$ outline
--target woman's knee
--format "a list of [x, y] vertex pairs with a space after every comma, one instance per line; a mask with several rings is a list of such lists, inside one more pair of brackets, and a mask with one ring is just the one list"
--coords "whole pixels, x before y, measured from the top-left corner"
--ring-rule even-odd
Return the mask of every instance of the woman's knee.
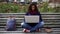
[[25, 25], [25, 22], [23, 22], [22, 21], [21, 26]]
[[39, 23], [39, 25], [43, 26], [44, 24], [43, 20], [42, 22]]
[[21, 23], [21, 26], [26, 27], [29, 25], [25, 23]]
[[43, 21], [38, 24], [39, 27], [43, 27], [44, 26], [44, 22]]
[[44, 25], [44, 21], [43, 22], [42, 20], [41, 25]]

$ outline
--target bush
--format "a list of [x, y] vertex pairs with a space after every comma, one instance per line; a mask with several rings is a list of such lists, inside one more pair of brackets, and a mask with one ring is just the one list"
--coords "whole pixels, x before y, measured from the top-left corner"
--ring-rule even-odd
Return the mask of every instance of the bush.
[[[8, 3], [0, 3], [0, 13], [24, 13], [28, 10], [28, 6], [30, 5], [27, 4], [23, 6], [19, 5], [20, 4]], [[46, 2], [44, 3], [42, 3], [42, 7], [39, 6], [38, 8], [40, 12], [45, 13], [56, 13], [60, 12], [60, 7], [56, 7], [54, 8], [48, 7], [48, 3]]]
[[20, 11], [20, 5], [9, 3], [5, 3], [7, 4], [0, 4], [0, 13], [8, 13], [6, 12], [14, 13], [18, 13], [16, 12]]
[[56, 7], [54, 8], [55, 10], [55, 14], [56, 12], [60, 13], [60, 7]]
[[60, 11], [60, 7], [56, 7], [52, 8], [53, 7], [48, 7], [48, 4], [50, 4], [46, 2], [44, 3], [43, 3], [41, 8], [40, 9], [41, 12], [46, 13], [59, 13]]
[[40, 9], [41, 12], [48, 12], [48, 3], [46, 2], [47, 3], [43, 3], [41, 8]]

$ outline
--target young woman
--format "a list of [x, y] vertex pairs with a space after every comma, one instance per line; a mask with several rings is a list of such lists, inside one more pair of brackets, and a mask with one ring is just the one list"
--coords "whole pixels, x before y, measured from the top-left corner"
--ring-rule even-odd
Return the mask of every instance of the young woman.
[[16, 21], [14, 16], [9, 16], [7, 20], [6, 29], [8, 31], [15, 31], [16, 29]]
[[24, 29], [23, 31], [26, 32], [32, 32], [41, 31], [39, 30], [43, 27], [44, 23], [41, 16], [40, 12], [39, 12], [37, 7], [36, 4], [32, 4], [29, 6], [28, 13], [27, 11], [26, 15], [39, 15], [40, 17], [39, 21], [40, 19], [39, 23], [25, 23], [25, 21], [22, 23], [21, 24]]

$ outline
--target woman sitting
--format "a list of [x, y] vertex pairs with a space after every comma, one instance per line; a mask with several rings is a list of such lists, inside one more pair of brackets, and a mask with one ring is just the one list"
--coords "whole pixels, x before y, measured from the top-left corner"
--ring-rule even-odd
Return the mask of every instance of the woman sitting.
[[29, 6], [28, 13], [27, 11], [26, 15], [39, 15], [40, 19], [39, 17], [39, 23], [25, 23], [25, 21], [22, 23], [21, 24], [24, 29], [23, 32], [39, 32], [43, 26], [44, 24], [44, 23], [41, 16], [40, 12], [39, 12], [37, 7], [36, 4], [32, 4]]

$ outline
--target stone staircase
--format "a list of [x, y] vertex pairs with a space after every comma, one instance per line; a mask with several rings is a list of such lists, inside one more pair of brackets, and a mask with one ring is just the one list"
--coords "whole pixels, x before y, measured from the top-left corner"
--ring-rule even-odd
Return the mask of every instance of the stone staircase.
[[[0, 13], [0, 34], [1, 32], [8, 33], [10, 32], [10, 33], [13, 32], [13, 33], [18, 33], [19, 32], [21, 34], [23, 28], [21, 28], [21, 24], [23, 21], [25, 13]], [[42, 13], [41, 15], [42, 15], [43, 20], [45, 23], [44, 27], [52, 27], [52, 30], [53, 32], [51, 34], [54, 34], [55, 33], [56, 34], [56, 33], [60, 33], [60, 27], [59, 26], [60, 26], [60, 14], [59, 13]], [[16, 17], [15, 19], [16, 19], [16, 28], [17, 28], [17, 31], [5, 31], [5, 27], [6, 27], [6, 21], [8, 16], [15, 16]], [[44, 32], [44, 30], [42, 30], [42, 32], [41, 33], [43, 34], [43, 33], [46, 33], [47, 34], [46, 32]], [[32, 33], [29, 33], [32, 34]], [[43, 29], [45, 29], [43, 28]], [[21, 32], [20, 31], [21, 31]], [[23, 33], [22, 33], [23, 34]], [[36, 34], [36, 33], [35, 34]], [[39, 33], [38, 33], [39, 34]]]

